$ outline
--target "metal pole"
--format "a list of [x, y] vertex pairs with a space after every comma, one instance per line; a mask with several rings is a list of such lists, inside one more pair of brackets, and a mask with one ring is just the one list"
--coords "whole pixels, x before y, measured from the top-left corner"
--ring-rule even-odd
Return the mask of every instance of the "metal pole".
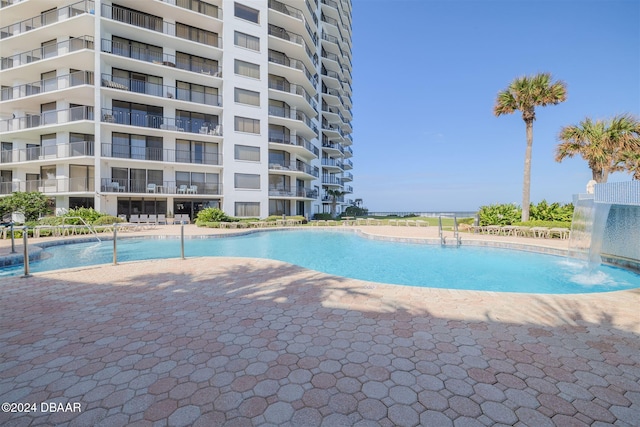
[[10, 224], [11, 243], [11, 253], [16, 253], [15, 247], [14, 232], [14, 223], [12, 220]]
[[117, 223], [114, 223], [113, 226], [113, 265], [117, 265]]
[[182, 223], [181, 226], [181, 259], [185, 260], [184, 249], [184, 223]]
[[24, 276], [22, 277], [30, 277], [29, 270], [29, 265], [28, 244], [28, 227], [24, 225], [23, 230], [23, 239], [24, 261]]

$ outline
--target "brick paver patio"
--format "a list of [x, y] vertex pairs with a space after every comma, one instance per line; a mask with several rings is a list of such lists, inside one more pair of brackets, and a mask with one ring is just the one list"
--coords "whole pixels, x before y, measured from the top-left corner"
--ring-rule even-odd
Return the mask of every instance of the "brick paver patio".
[[[640, 426], [640, 290], [567, 296], [509, 294], [402, 287], [335, 277], [270, 260], [226, 258], [195, 258], [128, 263], [39, 274], [29, 278], [4, 278], [0, 283], [0, 402], [36, 403], [37, 411], [28, 414], [0, 413], [1, 426], [67, 425], [74, 426], [320, 426], [572, 426]], [[81, 412], [42, 410], [42, 403], [80, 404]]]

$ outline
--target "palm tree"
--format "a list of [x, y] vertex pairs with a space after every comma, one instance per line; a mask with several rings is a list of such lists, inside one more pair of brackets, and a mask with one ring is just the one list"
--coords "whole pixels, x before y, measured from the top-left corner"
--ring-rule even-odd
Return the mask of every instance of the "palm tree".
[[338, 198], [343, 196], [343, 195], [347, 194], [346, 192], [336, 189], [329, 189], [325, 192], [331, 197], [331, 216], [335, 218], [337, 202]]
[[559, 162], [568, 157], [570, 158], [578, 154], [587, 161], [592, 173], [592, 179], [599, 183], [607, 182], [608, 175], [613, 172], [628, 169], [632, 171], [634, 167], [634, 154], [640, 152], [640, 122], [636, 119], [629, 115], [619, 115], [610, 120], [592, 120], [588, 117], [577, 125], [566, 126], [561, 129], [558, 138], [561, 142], [556, 149], [555, 160]]
[[522, 213], [522, 221], [528, 221], [529, 217], [531, 168], [531, 155], [533, 139], [533, 123], [535, 119], [535, 106], [555, 105], [566, 100], [567, 94], [566, 85], [563, 81], [552, 82], [552, 77], [550, 73], [540, 73], [533, 76], [518, 77], [504, 90], [498, 93], [493, 112], [496, 117], [506, 114], [511, 114], [517, 110], [522, 112], [522, 117], [526, 125], [526, 135], [527, 143], [525, 155], [523, 190]]
[[628, 151], [622, 152], [620, 156], [622, 161], [624, 162], [624, 167], [628, 172], [632, 174], [632, 179], [636, 180], [640, 180], [640, 150], [634, 151]]

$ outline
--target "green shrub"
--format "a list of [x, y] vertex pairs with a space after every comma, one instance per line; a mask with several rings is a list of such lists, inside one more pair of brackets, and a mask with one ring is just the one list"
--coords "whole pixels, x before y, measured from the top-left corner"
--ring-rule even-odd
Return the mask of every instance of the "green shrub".
[[530, 208], [530, 219], [544, 221], [555, 221], [572, 222], [574, 207], [572, 203], [561, 205], [557, 203], [548, 204], [547, 200], [543, 200], [536, 205], [531, 203]]
[[64, 222], [62, 217], [51, 216], [47, 216], [39, 219], [38, 220], [34, 225], [48, 225], [53, 226], [60, 225]]
[[16, 192], [6, 197], [0, 198], [0, 217], [16, 212], [22, 212], [25, 216], [25, 221], [36, 221], [40, 216], [51, 212], [51, 208], [50, 203], [45, 195], [39, 192]]
[[218, 208], [206, 208], [198, 212], [196, 220], [196, 225], [200, 226], [204, 226], [204, 224], [214, 222], [237, 222], [238, 220], [234, 218], [227, 216], [225, 212]]
[[115, 223], [119, 223], [124, 222], [124, 220], [120, 218], [108, 215], [104, 215], [96, 219], [92, 224], [92, 225], [97, 226], [107, 225], [111, 225]]
[[332, 220], [333, 218], [331, 214], [329, 213], [315, 213], [313, 219], [316, 220]]
[[522, 212], [520, 207], [514, 204], [493, 204], [495, 205], [483, 206], [482, 205], [478, 213], [480, 222], [480, 225], [511, 225], [517, 221], [521, 220]]
[[98, 218], [108, 215], [97, 211], [92, 208], [86, 208], [82, 207], [75, 209], [71, 209], [66, 213], [62, 216], [69, 219], [64, 221], [65, 224], [76, 225], [81, 225], [84, 223], [79, 219], [72, 217], [77, 217], [81, 218], [88, 224], [93, 224]]
[[[520, 207], [514, 204], [494, 204], [496, 205], [482, 206], [479, 211], [480, 225], [511, 225], [520, 224], [522, 212]], [[537, 204], [530, 204], [530, 221], [537, 221], [556, 222], [567, 223], [571, 223], [573, 216], [574, 207], [572, 203], [560, 205], [558, 202], [549, 204], [545, 199]]]

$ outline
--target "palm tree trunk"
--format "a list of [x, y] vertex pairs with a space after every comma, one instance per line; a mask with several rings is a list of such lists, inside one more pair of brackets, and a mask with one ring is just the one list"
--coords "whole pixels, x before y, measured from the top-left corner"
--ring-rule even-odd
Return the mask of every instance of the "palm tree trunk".
[[525, 120], [526, 126], [526, 135], [527, 143], [525, 155], [524, 169], [523, 188], [522, 213], [522, 222], [525, 222], [529, 220], [530, 206], [530, 193], [531, 171], [531, 161], [533, 137], [533, 120]]
[[602, 183], [606, 182], [606, 178], [604, 170], [598, 167], [593, 167], [592, 170], [592, 179], [596, 181], [598, 183]]

